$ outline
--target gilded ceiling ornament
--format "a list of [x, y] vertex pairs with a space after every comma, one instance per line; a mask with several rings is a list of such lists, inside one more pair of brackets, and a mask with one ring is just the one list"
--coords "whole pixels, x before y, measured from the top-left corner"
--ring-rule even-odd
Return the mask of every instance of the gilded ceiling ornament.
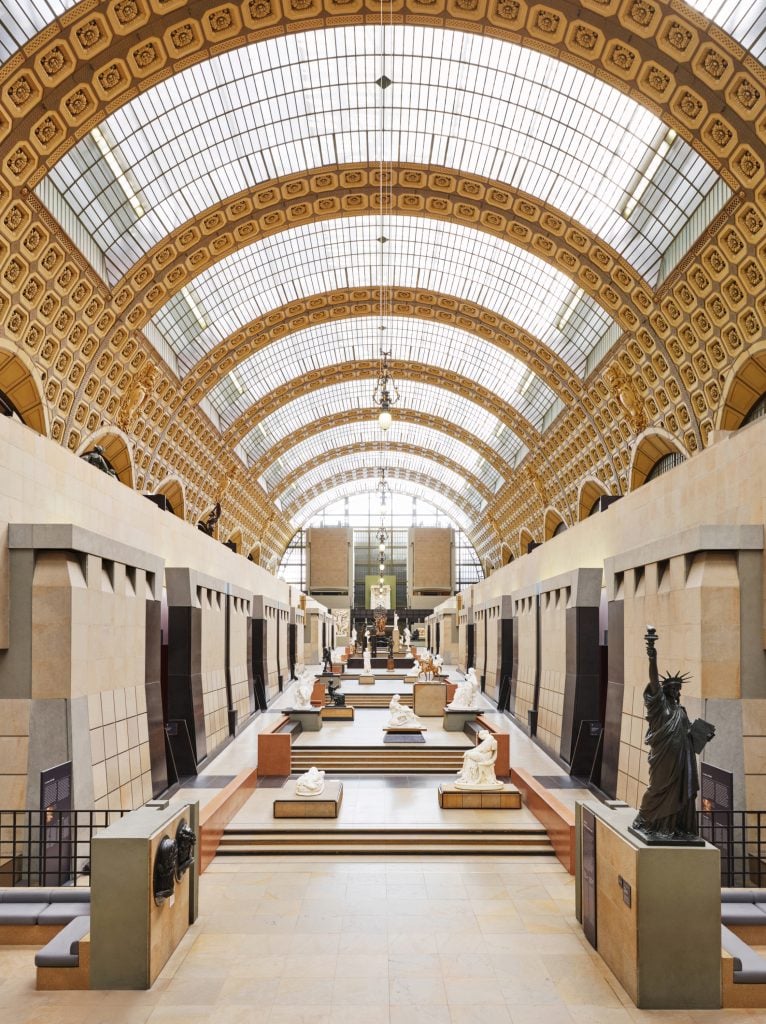
[[130, 385], [122, 399], [115, 418], [119, 428], [127, 433], [131, 430], [139, 410], [148, 395], [157, 382], [158, 374], [157, 368], [152, 363], [146, 363], [134, 376]]
[[541, 502], [543, 506], [547, 506], [549, 503], [548, 493], [542, 480], [534, 468], [529, 464], [525, 471], [527, 477], [531, 485]]
[[617, 365], [612, 365], [604, 372], [604, 379], [611, 392], [617, 397], [625, 413], [634, 434], [640, 434], [646, 427], [648, 422], [643, 402], [631, 378]]

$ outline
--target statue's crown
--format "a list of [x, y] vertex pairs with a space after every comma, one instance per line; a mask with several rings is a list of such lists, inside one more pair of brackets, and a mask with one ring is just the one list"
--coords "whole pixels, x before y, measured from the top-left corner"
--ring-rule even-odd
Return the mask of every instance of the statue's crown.
[[691, 677], [690, 673], [685, 673], [678, 672], [674, 673], [667, 673], [660, 679], [663, 686], [667, 684], [677, 684], [682, 685], [687, 682], [688, 682]]

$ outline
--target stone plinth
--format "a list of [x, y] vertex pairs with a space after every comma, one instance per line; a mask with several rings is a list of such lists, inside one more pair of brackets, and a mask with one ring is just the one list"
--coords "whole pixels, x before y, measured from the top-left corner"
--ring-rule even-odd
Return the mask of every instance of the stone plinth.
[[386, 726], [383, 731], [387, 733], [400, 734], [404, 733], [415, 734], [419, 734], [427, 731], [427, 727], [413, 725], [411, 726], [403, 726], [399, 727], [393, 726]]
[[323, 792], [317, 796], [300, 796], [295, 793], [296, 780], [289, 780], [285, 785], [283, 795], [273, 801], [273, 818], [337, 818], [342, 799], [343, 786], [341, 782], [337, 780], [325, 781]]
[[463, 731], [467, 723], [475, 721], [481, 709], [461, 710], [450, 709], [443, 706], [443, 726], [444, 730], [450, 732], [455, 731], [459, 732]]
[[453, 784], [441, 784], [438, 790], [439, 806], [443, 809], [518, 809], [522, 806], [521, 795], [516, 787], [510, 784], [503, 784], [502, 789], [486, 790], [460, 790]]
[[437, 683], [415, 683], [413, 689], [413, 708], [416, 715], [420, 717], [439, 717], [443, 714], [446, 692], [445, 685]]
[[372, 685], [375, 683], [375, 679], [374, 675], [370, 674], [366, 674], [362, 673], [358, 678], [358, 683], [361, 685]]
[[321, 708], [321, 715], [322, 719], [333, 720], [354, 720], [354, 708], [350, 706], [341, 707], [331, 706]]
[[297, 709], [291, 709], [286, 712], [290, 720], [300, 723], [303, 729], [307, 731], [319, 731], [322, 726], [321, 708], [299, 708]]

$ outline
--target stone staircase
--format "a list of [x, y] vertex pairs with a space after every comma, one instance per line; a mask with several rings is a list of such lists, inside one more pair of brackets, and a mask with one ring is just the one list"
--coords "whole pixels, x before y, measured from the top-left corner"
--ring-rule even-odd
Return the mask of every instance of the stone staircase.
[[217, 858], [291, 854], [455, 854], [521, 856], [555, 856], [544, 826], [526, 824], [501, 828], [409, 827], [389, 827], [381, 826], [355, 827], [270, 828], [266, 827], [227, 826], [218, 849]]
[[332, 773], [376, 774], [418, 774], [422, 773], [453, 774], [462, 768], [464, 748], [438, 747], [430, 745], [401, 745], [363, 747], [350, 747], [292, 746], [291, 767], [293, 773], [302, 774], [313, 766]]
[[[375, 693], [371, 687], [369, 692], [343, 691], [346, 705], [356, 708], [365, 709], [373, 708], [378, 709], [388, 709], [393, 693]], [[413, 707], [413, 693], [400, 693], [400, 704]]]

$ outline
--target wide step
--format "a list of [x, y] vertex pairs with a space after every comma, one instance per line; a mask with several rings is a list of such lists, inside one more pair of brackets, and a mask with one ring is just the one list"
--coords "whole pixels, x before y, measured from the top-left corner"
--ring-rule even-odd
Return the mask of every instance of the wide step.
[[234, 857], [281, 854], [345, 853], [354, 854], [373, 854], [452, 853], [486, 855], [552, 856], [554, 852], [543, 827], [531, 825], [500, 829], [416, 829], [350, 829], [273, 829], [230, 827], [224, 831], [217, 857]]
[[[346, 705], [356, 708], [363, 709], [386, 709], [389, 707], [392, 695], [391, 693], [359, 692], [351, 692], [343, 691]], [[405, 706], [413, 707], [413, 695], [411, 694], [400, 694], [400, 703]]]
[[291, 756], [291, 766], [294, 773], [301, 773], [313, 766], [323, 770], [338, 773], [426, 773], [453, 774], [462, 768], [464, 750], [460, 748], [442, 748], [423, 746], [388, 745], [362, 748], [346, 748], [307, 746], [293, 746]]

